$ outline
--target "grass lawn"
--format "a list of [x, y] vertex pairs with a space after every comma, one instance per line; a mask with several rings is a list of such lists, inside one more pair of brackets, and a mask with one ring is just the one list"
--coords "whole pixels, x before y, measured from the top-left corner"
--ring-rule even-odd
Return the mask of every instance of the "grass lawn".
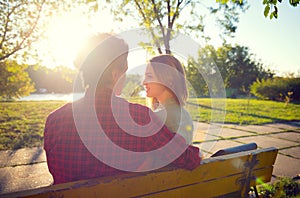
[[31, 102], [27, 102], [24, 101], [20, 102], [0, 102], [0, 150], [15, 149], [26, 147], [42, 146], [43, 142], [43, 130], [46, 119], [48, 114], [60, 106], [66, 103], [65, 101], [45, 101], [37, 102], [35, 101]]
[[[211, 99], [190, 99], [187, 104], [187, 108], [191, 114], [193, 119], [202, 122], [220, 122], [225, 119], [225, 123], [246, 124], [260, 124], [296, 120], [300, 120], [300, 104], [291, 104], [285, 105], [285, 103], [278, 102], [257, 100], [253, 99], [249, 100], [245, 99], [217, 99], [212, 101]], [[0, 102], [0, 150], [15, 149], [26, 147], [42, 146], [43, 142], [43, 129], [47, 115], [52, 111], [66, 103], [65, 101], [33, 101], [31, 102], [24, 101], [20, 102]], [[145, 104], [145, 99], [133, 99], [130, 101]], [[225, 107], [222, 109], [222, 104]]]
[[296, 104], [290, 103], [286, 105], [285, 103], [281, 102], [267, 101], [263, 100], [251, 99], [214, 99], [213, 101], [210, 99], [190, 99], [187, 104], [187, 108], [191, 113], [193, 120], [204, 122], [221, 122], [245, 125], [253, 124], [257, 125], [261, 124], [287, 121], [300, 120], [300, 104]]

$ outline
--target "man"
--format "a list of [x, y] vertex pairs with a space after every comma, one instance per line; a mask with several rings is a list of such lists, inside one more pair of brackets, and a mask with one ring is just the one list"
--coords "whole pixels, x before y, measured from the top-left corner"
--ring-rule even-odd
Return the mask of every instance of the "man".
[[147, 107], [136, 104], [132, 104], [117, 96], [121, 93], [125, 78], [125, 73], [128, 68], [127, 64], [128, 46], [123, 40], [108, 34], [100, 34], [91, 38], [77, 56], [75, 63], [80, 68], [86, 89], [85, 96], [79, 100], [63, 106], [50, 114], [47, 119], [44, 132], [44, 147], [46, 152], [48, 167], [54, 179], [54, 184], [56, 184], [85, 179], [121, 174], [125, 172], [132, 172], [147, 171], [169, 165], [192, 170], [200, 164], [199, 149], [188, 145], [182, 137], [171, 132], [162, 123]]

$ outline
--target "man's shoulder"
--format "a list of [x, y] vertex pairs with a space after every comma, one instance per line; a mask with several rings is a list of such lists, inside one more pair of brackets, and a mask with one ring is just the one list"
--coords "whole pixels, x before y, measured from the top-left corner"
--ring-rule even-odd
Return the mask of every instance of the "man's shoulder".
[[48, 119], [52, 119], [61, 117], [62, 116], [66, 116], [70, 114], [72, 114], [72, 103], [68, 103], [54, 110], [48, 115]]
[[149, 113], [150, 110], [151, 112], [153, 111], [146, 106], [136, 103], [127, 102], [129, 103], [130, 110], [131, 109], [133, 111], [138, 111], [142, 112]]
[[152, 110], [149, 108], [147, 106], [136, 103], [133, 103], [126, 100], [127, 99], [120, 98], [120, 102], [119, 104], [123, 107], [120, 109], [124, 110], [127, 109], [131, 115], [132, 117], [148, 121], [150, 117], [153, 117], [152, 113], [153, 114], [154, 114]]
[[139, 110], [147, 112], [150, 110], [147, 106], [136, 103], [130, 102], [123, 98], [118, 98], [117, 96], [117, 98], [121, 104], [122, 105], [129, 105], [129, 108], [133, 110]]

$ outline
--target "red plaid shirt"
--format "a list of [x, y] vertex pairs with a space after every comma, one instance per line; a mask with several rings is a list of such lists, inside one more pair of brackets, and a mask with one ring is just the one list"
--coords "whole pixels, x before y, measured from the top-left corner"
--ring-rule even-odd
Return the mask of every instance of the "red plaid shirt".
[[[110, 149], [109, 144], [103, 143], [103, 139], [107, 138], [114, 144], [126, 151], [132, 151], [135, 153], [149, 152], [161, 148], [165, 151], [161, 153], [160, 160], [170, 160], [171, 165], [182, 168], [191, 170], [195, 168], [200, 164], [199, 149], [195, 147], [186, 145], [185, 140], [177, 134], [175, 139], [175, 133], [170, 132], [165, 126], [161, 126], [161, 122], [153, 113], [149, 108], [138, 104], [132, 104], [121, 98], [112, 95], [112, 91], [108, 89], [103, 89], [98, 93], [96, 98], [89, 92], [80, 100], [73, 103], [66, 104], [49, 115], [46, 122], [44, 133], [44, 146], [47, 158], [48, 168], [54, 179], [54, 184], [67, 182], [84, 179], [121, 174], [128, 171], [118, 167], [112, 166], [101, 159], [101, 154], [106, 154], [104, 157], [110, 156], [112, 159], [117, 160], [117, 164], [127, 166], [136, 166], [137, 169], [141, 164], [135, 155], [124, 156], [118, 149]], [[91, 108], [91, 103], [95, 103], [96, 118], [106, 136], [98, 136], [92, 122], [93, 116], [87, 109]], [[128, 133], [125, 131], [132, 131], [139, 132], [136, 125], [129, 123], [131, 118], [138, 126], [144, 127], [142, 131], [143, 137]], [[89, 150], [85, 145], [81, 135], [87, 135], [86, 139], [93, 151]], [[176, 139], [175, 147], [168, 147], [166, 146], [170, 141]], [[80, 113], [79, 120], [74, 118], [74, 107], [77, 109], [75, 113]], [[178, 150], [184, 148], [183, 153], [174, 158], [178, 154]], [[158, 132], [153, 133], [158, 128]], [[77, 132], [81, 129], [81, 133]], [[112, 103], [114, 108], [112, 109]]]

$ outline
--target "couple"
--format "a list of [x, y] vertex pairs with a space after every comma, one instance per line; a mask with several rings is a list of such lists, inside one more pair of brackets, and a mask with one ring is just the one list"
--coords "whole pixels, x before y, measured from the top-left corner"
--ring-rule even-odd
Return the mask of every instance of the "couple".
[[128, 172], [138, 172], [152, 170], [166, 166], [173, 166], [190, 170], [194, 169], [200, 164], [199, 149], [189, 145], [192, 136], [184, 135], [192, 132], [193, 125], [187, 112], [181, 107], [187, 97], [187, 93], [183, 69], [178, 60], [169, 55], [163, 55], [152, 58], [149, 63], [146, 70], [144, 84], [148, 97], [153, 97], [154, 112], [147, 107], [137, 104], [132, 104], [117, 96], [121, 93], [125, 80], [125, 73], [128, 68], [127, 62], [128, 46], [125, 41], [109, 34], [99, 34], [89, 39], [76, 58], [75, 63], [80, 68], [86, 89], [85, 95], [82, 99], [65, 105], [51, 113], [47, 119], [44, 132], [44, 147], [46, 152], [48, 168], [54, 179], [54, 184], [62, 183], [91, 178], [122, 174]]

